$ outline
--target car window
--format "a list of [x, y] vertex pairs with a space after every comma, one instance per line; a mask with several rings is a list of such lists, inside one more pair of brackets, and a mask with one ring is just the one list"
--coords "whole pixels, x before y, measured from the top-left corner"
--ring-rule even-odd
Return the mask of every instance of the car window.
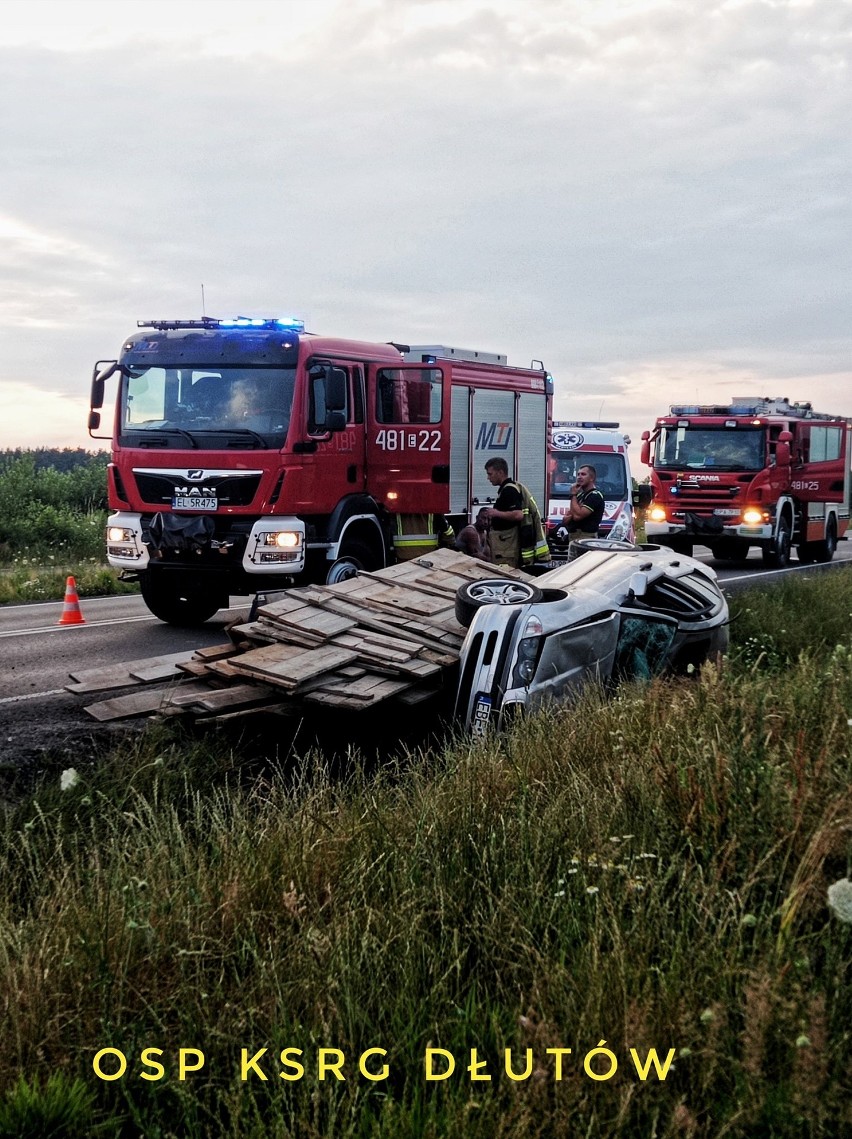
[[614, 677], [620, 681], [635, 679], [650, 679], [660, 674], [668, 662], [668, 657], [677, 629], [676, 623], [632, 615], [622, 617], [613, 671]]

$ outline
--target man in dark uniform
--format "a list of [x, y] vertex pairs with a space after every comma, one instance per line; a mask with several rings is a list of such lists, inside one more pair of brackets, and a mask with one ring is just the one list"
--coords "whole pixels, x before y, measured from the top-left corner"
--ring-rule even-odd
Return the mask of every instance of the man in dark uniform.
[[570, 541], [581, 539], [596, 538], [605, 508], [605, 500], [603, 494], [596, 486], [596, 468], [591, 465], [583, 465], [577, 472], [576, 481], [572, 487], [568, 511], [558, 536], [564, 538], [561, 530], [565, 530]]
[[509, 478], [508, 464], [502, 457], [493, 457], [484, 464], [489, 483], [499, 488], [494, 506], [487, 509], [491, 527], [490, 545], [494, 562], [518, 568], [521, 564], [520, 528], [524, 517], [522, 494], [517, 484]]

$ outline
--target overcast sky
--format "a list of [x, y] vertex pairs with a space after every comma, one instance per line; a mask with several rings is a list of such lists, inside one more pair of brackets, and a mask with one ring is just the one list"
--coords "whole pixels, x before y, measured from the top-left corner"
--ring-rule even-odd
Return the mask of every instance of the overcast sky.
[[511, 364], [540, 359], [555, 378], [557, 418], [618, 418], [635, 439], [674, 400], [726, 401], [733, 395], [784, 395], [852, 416], [850, 201], [852, 6], [848, 0], [363, 0], [5, 2], [0, 25], [0, 289], [0, 447], [91, 445], [85, 430], [92, 363], [115, 355], [138, 319], [200, 316], [203, 283], [208, 316], [302, 314], [311, 331], [371, 340], [441, 343], [508, 354]]

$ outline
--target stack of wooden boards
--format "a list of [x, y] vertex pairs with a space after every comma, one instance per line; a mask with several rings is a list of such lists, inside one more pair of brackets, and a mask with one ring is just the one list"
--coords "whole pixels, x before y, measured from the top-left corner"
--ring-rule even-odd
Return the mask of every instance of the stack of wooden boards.
[[466, 582], [501, 576], [529, 580], [523, 571], [500, 568], [455, 551], [441, 550], [376, 572], [361, 572], [352, 579], [333, 585], [295, 587], [276, 595], [276, 599], [259, 607], [254, 620], [230, 626], [228, 644], [71, 674], [73, 682], [66, 689], [82, 694], [130, 686], [138, 690], [89, 705], [87, 713], [102, 721], [154, 714], [189, 715], [196, 719], [223, 719], [260, 711], [290, 711], [301, 704], [363, 710], [388, 699], [411, 705], [439, 692], [457, 663], [465, 631], [455, 619], [455, 593]]

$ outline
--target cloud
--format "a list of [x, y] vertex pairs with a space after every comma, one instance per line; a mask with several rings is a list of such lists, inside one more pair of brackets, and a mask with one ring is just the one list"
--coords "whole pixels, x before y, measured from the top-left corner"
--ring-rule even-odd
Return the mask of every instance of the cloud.
[[4, 382], [0, 387], [0, 449], [12, 449], [32, 446], [97, 448], [108, 446], [108, 442], [95, 443], [89, 437], [85, 426], [88, 412], [88, 390], [84, 396], [72, 397], [58, 391], [48, 391], [30, 384]]
[[368, 339], [442, 342], [506, 353], [520, 364], [539, 357], [558, 375], [617, 399], [638, 376], [649, 416], [656, 413], [679, 369], [714, 389], [743, 374], [826, 384], [825, 376], [849, 375], [849, 284], [845, 252], [850, 219], [849, 71], [852, 10], [831, 0], [807, 3], [656, 0], [611, 5], [543, 0], [509, 2], [357, 0], [346, 4], [243, 4], [237, 26], [230, 5], [169, 4], [169, 22], [150, 18], [156, 4], [65, 5], [74, 13], [38, 36], [12, 21], [0, 36], [0, 99], [17, 110], [4, 126], [0, 210], [13, 238], [0, 266], [4, 311], [0, 377], [78, 396], [86, 391], [94, 358], [113, 356], [138, 317], [197, 316], [204, 282], [208, 313], [303, 312], [316, 330]]

